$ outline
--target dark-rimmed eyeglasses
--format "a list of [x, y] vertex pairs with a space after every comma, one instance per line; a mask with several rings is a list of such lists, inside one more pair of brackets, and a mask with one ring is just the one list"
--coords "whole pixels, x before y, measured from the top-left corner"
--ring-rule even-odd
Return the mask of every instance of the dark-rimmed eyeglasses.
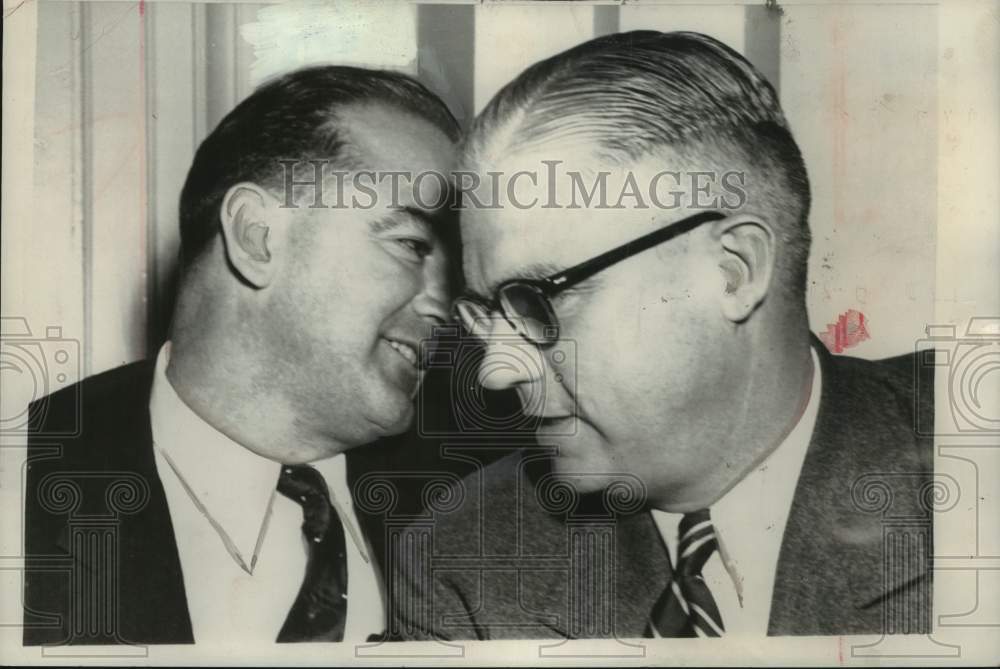
[[727, 215], [716, 211], [707, 211], [688, 217], [647, 234], [562, 271], [540, 279], [511, 279], [497, 286], [493, 300], [488, 304], [467, 296], [458, 298], [453, 305], [454, 315], [468, 332], [476, 334], [478, 322], [480, 328], [486, 325], [492, 314], [498, 311], [516, 332], [533, 344], [544, 348], [554, 345], [560, 336], [560, 325], [550, 300], [557, 295], [615, 264], [690, 231], [707, 222], [724, 219]]

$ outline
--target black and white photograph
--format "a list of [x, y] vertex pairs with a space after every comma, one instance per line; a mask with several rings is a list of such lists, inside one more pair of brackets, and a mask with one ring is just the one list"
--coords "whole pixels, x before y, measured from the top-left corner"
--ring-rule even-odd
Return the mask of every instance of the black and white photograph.
[[1, 335], [0, 339], [0, 660], [5, 664], [475, 666], [674, 665], [996, 665], [1000, 658], [1000, 6], [996, 1], [353, 0], [197, 3], [173, 0], [4, 0]]

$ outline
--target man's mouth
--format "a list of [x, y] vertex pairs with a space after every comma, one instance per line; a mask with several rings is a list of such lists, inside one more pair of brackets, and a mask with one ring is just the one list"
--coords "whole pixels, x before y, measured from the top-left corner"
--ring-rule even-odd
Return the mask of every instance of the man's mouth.
[[419, 358], [416, 350], [410, 345], [402, 341], [386, 338], [389, 346], [414, 367], [419, 369]]

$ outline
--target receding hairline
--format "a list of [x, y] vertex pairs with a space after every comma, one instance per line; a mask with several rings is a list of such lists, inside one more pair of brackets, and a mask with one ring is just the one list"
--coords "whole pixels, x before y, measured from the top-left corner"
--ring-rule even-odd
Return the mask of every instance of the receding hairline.
[[[397, 115], [431, 129], [447, 139], [452, 148], [460, 137], [456, 134], [452, 134], [433, 121], [421, 114], [396, 103], [375, 99], [348, 103], [331, 111], [329, 120], [320, 128], [325, 132], [334, 130], [344, 139], [345, 147], [368, 154], [373, 153], [373, 139], [377, 141], [381, 131], [370, 116], [377, 114]], [[355, 165], [356, 168], [370, 167], [366, 165]]]

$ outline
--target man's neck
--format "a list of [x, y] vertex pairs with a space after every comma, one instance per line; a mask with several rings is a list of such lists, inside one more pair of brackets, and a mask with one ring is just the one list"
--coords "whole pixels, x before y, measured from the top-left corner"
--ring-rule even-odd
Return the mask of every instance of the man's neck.
[[746, 389], [739, 429], [733, 435], [729, 451], [735, 455], [730, 461], [736, 474], [721, 487], [715, 497], [720, 498], [779, 447], [800, 420], [808, 402], [814, 373], [808, 328], [804, 323], [801, 332], [785, 332], [778, 336], [768, 335], [765, 341], [755, 341], [751, 357], [750, 382]]
[[211, 346], [206, 338], [199, 338], [200, 346], [180, 337], [172, 342], [169, 362], [166, 372], [167, 378], [181, 400], [204, 421], [247, 449], [263, 457], [287, 464], [310, 462], [334, 455], [342, 450], [327, 437], [307, 430], [292, 404], [266, 383], [267, 379], [273, 375], [261, 372], [259, 361], [266, 358], [248, 355], [238, 346]]
[[726, 399], [730, 429], [727, 437], [710, 449], [715, 453], [702, 480], [670, 500], [654, 506], [672, 512], [686, 512], [709, 507], [725, 495], [780, 446], [801, 418], [810, 395], [813, 371], [810, 336], [807, 323], [803, 322], [800, 327], [777, 333], [762, 333], [745, 344], [744, 358], [750, 362], [744, 368], [743, 382], [734, 381], [731, 386], [736, 394]]

